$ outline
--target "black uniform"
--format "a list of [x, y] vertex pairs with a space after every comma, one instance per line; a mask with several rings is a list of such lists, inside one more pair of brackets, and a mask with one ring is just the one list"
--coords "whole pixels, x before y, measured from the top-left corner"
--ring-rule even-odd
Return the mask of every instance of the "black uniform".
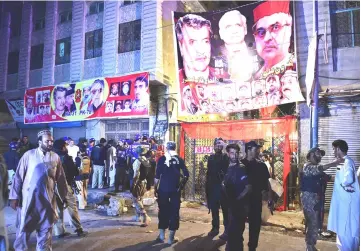
[[245, 189], [248, 184], [248, 178], [246, 172], [245, 166], [241, 163], [229, 167], [224, 181], [225, 191], [228, 199], [229, 211], [230, 217], [229, 215], [228, 238], [226, 248], [227, 251], [234, 251], [243, 250], [243, 234], [245, 227], [245, 223], [247, 215], [248, 201], [249, 200], [248, 195], [242, 198], [237, 198], [243, 193]]
[[226, 230], [228, 223], [228, 209], [227, 200], [223, 194], [221, 185], [228, 168], [229, 164], [229, 159], [227, 155], [221, 153], [217, 153], [211, 155], [208, 159], [207, 166], [206, 187], [207, 201], [208, 207], [212, 213], [212, 230], [219, 230], [220, 225], [219, 214], [219, 208], [222, 207], [223, 218], [223, 222]]
[[128, 159], [127, 155], [126, 148], [121, 146], [117, 148], [117, 153], [116, 151], [117, 157], [116, 167], [115, 182], [115, 188], [116, 192], [119, 188], [119, 185], [122, 185], [122, 191], [124, 191], [127, 186], [127, 178], [126, 171], [128, 163]]
[[155, 178], [159, 180], [158, 193], [158, 205], [159, 209], [158, 216], [159, 220], [158, 229], [168, 229], [174, 231], [178, 230], [179, 226], [179, 220], [180, 200], [181, 192], [179, 188], [182, 177], [181, 173], [183, 173], [183, 180], [187, 180], [189, 176], [189, 173], [186, 167], [183, 159], [178, 156], [173, 156], [169, 162], [169, 167], [165, 162], [167, 157], [163, 156], [158, 160], [157, 167]]
[[252, 190], [250, 195], [249, 204], [249, 212], [248, 216], [249, 226], [249, 243], [248, 241], [249, 250], [254, 250], [257, 248], [261, 226], [262, 200], [262, 191], [268, 191], [269, 187], [268, 186], [270, 175], [267, 167], [264, 163], [257, 160], [249, 161], [247, 159], [243, 159], [242, 162], [246, 167], [247, 174], [249, 181], [250, 185], [252, 186]]

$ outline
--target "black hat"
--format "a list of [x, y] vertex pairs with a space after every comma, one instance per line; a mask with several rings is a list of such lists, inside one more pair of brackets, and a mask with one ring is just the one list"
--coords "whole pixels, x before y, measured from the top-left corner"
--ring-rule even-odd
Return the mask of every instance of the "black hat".
[[67, 87], [66, 91], [66, 95], [64, 96], [67, 96], [75, 93], [75, 91], [73, 87], [72, 86], [68, 86], [70, 87]]
[[249, 141], [251, 142], [247, 142], [245, 145], [246, 150], [250, 149], [254, 147], [258, 148], [262, 147], [262, 146], [258, 144], [254, 141]]

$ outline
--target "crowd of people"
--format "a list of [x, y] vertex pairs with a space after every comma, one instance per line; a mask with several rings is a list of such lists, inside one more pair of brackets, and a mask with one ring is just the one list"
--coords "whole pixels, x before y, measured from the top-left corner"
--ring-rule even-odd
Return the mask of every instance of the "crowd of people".
[[[175, 142], [168, 142], [162, 154], [158, 154], [160, 149], [153, 137], [136, 135], [134, 139], [122, 139], [117, 142], [100, 138], [98, 145], [93, 137], [88, 141], [82, 138], [76, 146], [73, 139], [66, 137], [54, 141], [50, 131], [44, 129], [38, 133], [38, 147], [32, 146], [25, 135], [21, 141], [13, 138], [8, 152], [4, 154], [5, 160], [0, 159], [1, 192], [2, 198], [0, 205], [2, 209], [6, 206], [8, 180], [11, 185], [9, 197], [11, 207], [17, 211], [17, 231], [14, 246], [14, 250], [26, 250], [30, 234], [36, 230], [37, 246], [38, 250], [51, 250], [52, 233], [59, 239], [71, 235], [64, 226], [64, 211], [68, 210], [70, 221], [79, 237], [86, 237], [88, 232], [83, 229], [79, 215], [79, 210], [87, 209], [87, 193], [88, 185], [92, 188], [111, 188], [114, 192], [130, 190], [135, 208], [135, 221], [140, 222], [140, 227], [147, 227], [151, 220], [142, 203], [145, 192], [153, 187], [158, 204], [159, 234], [156, 241], [164, 242], [166, 238], [166, 230], [169, 230], [168, 243], [172, 244], [179, 241], [175, 234], [179, 228], [181, 192], [188, 180], [189, 173], [183, 159], [177, 155]], [[239, 145], [232, 143], [227, 145], [222, 138], [215, 138], [214, 143], [214, 153], [208, 158], [207, 167], [206, 186], [207, 204], [212, 216], [212, 228], [208, 235], [213, 238], [219, 234], [220, 224], [219, 211], [221, 207], [223, 216], [224, 233], [218, 237], [226, 242], [226, 250], [243, 250], [243, 235], [246, 221], [249, 225], [249, 250], [257, 250], [261, 225], [262, 202], [266, 200], [269, 208], [273, 212], [275, 196], [269, 180], [271, 176], [268, 167], [260, 154], [262, 146], [253, 141], [246, 143], [243, 155]], [[342, 251], [357, 250], [359, 243], [359, 222], [360, 196], [355, 165], [352, 159], [347, 155], [348, 145], [344, 140], [337, 140], [332, 143], [336, 159], [332, 163], [321, 165], [321, 159], [326, 153], [318, 148], [311, 148], [307, 155], [307, 162], [300, 170], [301, 199], [306, 223], [306, 251], [314, 250], [322, 224], [320, 211], [321, 205], [320, 195], [325, 177], [329, 177], [323, 172], [332, 167], [337, 167], [335, 182], [327, 228], [337, 234], [337, 247]], [[0, 225], [0, 235], [5, 237], [0, 240], [0, 245], [7, 246], [6, 228]], [[0, 211], [0, 218], [4, 213]]]

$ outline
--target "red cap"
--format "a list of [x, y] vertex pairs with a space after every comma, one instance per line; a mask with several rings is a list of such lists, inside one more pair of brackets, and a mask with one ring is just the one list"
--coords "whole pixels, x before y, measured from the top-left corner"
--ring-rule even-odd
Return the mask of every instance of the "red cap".
[[289, 9], [290, 1], [288, 0], [284, 0], [286, 1], [267, 1], [258, 5], [253, 11], [254, 17], [254, 21], [255, 25], [261, 18], [277, 13], [284, 13], [289, 14]]

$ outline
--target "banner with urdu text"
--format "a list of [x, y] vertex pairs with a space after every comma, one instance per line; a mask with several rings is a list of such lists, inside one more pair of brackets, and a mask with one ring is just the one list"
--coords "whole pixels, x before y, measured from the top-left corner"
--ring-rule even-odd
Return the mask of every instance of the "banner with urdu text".
[[223, 11], [195, 13], [173, 13], [175, 45], [177, 51], [176, 64], [178, 68], [179, 100], [179, 110], [178, 119], [186, 121], [204, 117], [211, 114], [222, 114], [256, 109], [304, 100], [299, 84], [297, 70], [297, 61], [294, 42], [294, 30], [293, 3], [289, 1], [260, 1], [252, 3], [248, 3], [235, 9]]
[[54, 86], [49, 86], [27, 89], [24, 98], [24, 123], [29, 124], [69, 121], [78, 121], [103, 118], [128, 117], [148, 116], [149, 112], [149, 73], [138, 73], [131, 75], [118, 77], [104, 78], [100, 78], [73, 83]]

